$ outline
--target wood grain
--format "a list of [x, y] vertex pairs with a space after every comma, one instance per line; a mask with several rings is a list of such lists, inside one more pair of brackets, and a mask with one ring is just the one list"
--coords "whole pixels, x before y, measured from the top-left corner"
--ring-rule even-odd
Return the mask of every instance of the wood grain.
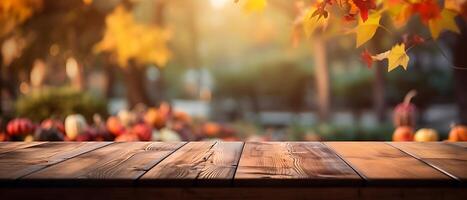
[[454, 180], [434, 168], [433, 168], [413, 157], [387, 144], [379, 142], [326, 142], [325, 144], [330, 147], [336, 152], [360, 173], [367, 180], [367, 184], [372, 185], [444, 185], [454, 183]]
[[316, 142], [270, 142], [266, 143], [250, 142], [246, 142], [235, 177], [235, 185], [242, 185], [257, 186], [266, 185], [296, 185], [300, 186], [309, 185], [324, 185], [328, 184], [335, 185], [357, 185], [361, 182], [361, 178], [349, 166], [327, 147], [320, 143]]
[[230, 183], [234, 175], [237, 164], [240, 157], [243, 144], [242, 142], [218, 142], [212, 141], [210, 142], [190, 142], [165, 159], [141, 177], [142, 178], [138, 181], [144, 184], [157, 184], [170, 185], [175, 184], [180, 185], [225, 185]]
[[446, 142], [446, 144], [449, 144], [459, 146], [465, 148], [467, 148], [467, 142]]
[[414, 142], [407, 142], [403, 143], [389, 143], [393, 146], [413, 156], [418, 158], [435, 167], [455, 178], [465, 182], [467, 179], [467, 149], [462, 147], [448, 144], [441, 142], [428, 142], [424, 143]]
[[79, 182], [89, 184], [96, 183], [102, 184], [104, 179], [109, 184], [118, 184], [124, 182], [131, 182], [138, 178], [166, 157], [185, 144], [182, 142], [167, 143], [157, 142], [125, 142], [121, 143], [115, 143], [73, 158], [26, 176], [24, 179], [36, 180], [44, 180], [45, 183], [49, 184], [53, 181], [61, 184], [69, 182], [75, 184]]
[[0, 155], [0, 180], [16, 179], [49, 166], [50, 166], [68, 159], [104, 146], [111, 143], [105, 142], [85, 142], [81, 143], [69, 142], [49, 142], [5, 153]]
[[29, 147], [32, 146], [42, 144], [46, 142], [0, 142], [0, 154], [5, 153], [16, 150]]

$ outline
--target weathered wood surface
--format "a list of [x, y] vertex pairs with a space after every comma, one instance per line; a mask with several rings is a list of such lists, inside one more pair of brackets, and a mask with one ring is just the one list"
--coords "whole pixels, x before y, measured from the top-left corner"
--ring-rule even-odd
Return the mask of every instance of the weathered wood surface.
[[108, 142], [84, 142], [80, 143], [70, 142], [50, 142], [41, 144], [0, 154], [0, 180], [16, 179], [50, 166], [84, 153], [91, 151], [109, 144]]
[[394, 186], [466, 187], [459, 181], [465, 181], [467, 153], [466, 143], [399, 143], [365, 142], [229, 142], [206, 141], [206, 142], [171, 143], [149, 142], [119, 143], [105, 142], [86, 142], [0, 143], [0, 181], [3, 186], [20, 186], [29, 187], [38, 185], [51, 187], [57, 185], [70, 187], [82, 185], [115, 186], [152, 186], [177, 187], [181, 186], [224, 187], [297, 187], [341, 187]]
[[358, 185], [361, 180], [358, 174], [334, 153], [328, 148], [321, 143], [315, 142], [260, 142], [246, 142], [235, 177], [234, 184], [241, 185], [266, 185], [270, 184], [275, 185], [324, 185], [328, 184], [337, 185]]
[[135, 142], [133, 143], [115, 143], [93, 151], [78, 156], [24, 177], [24, 179], [31, 180], [42, 180], [46, 182], [56, 181], [62, 185], [68, 183], [76, 184], [78, 182], [103, 184], [103, 180], [107, 184], [117, 183], [115, 181], [134, 181], [166, 157], [185, 144], [181, 142], [173, 143], [149, 142]]
[[332, 148], [336, 152], [344, 159], [367, 180], [367, 184], [372, 185], [376, 185], [380, 184], [385, 185], [448, 185], [454, 183], [455, 180], [436, 169], [388, 144], [377, 142], [325, 142], [325, 144]]
[[29, 147], [32, 146], [44, 143], [46, 142], [2, 142], [4, 143], [0, 143], [0, 154], [16, 150]]
[[153, 184], [170, 185], [174, 184], [191, 185], [226, 185], [230, 184], [236, 169], [243, 145], [241, 142], [191, 142], [185, 145], [170, 156], [165, 159], [142, 176], [139, 182], [145, 184]]
[[415, 142], [408, 142], [406, 143], [389, 143], [393, 146], [421, 160], [454, 178], [459, 180], [465, 182], [467, 181], [467, 153], [463, 147], [440, 142], [419, 143]]

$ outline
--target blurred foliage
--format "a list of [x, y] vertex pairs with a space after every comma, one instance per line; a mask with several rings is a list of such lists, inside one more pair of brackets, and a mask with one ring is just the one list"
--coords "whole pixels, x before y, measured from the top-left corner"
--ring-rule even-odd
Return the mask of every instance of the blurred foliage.
[[0, 37], [12, 31], [18, 25], [24, 22], [33, 15], [34, 12], [42, 8], [42, 0], [2, 0], [0, 3]]
[[61, 87], [57, 88], [51, 87], [37, 90], [21, 97], [16, 101], [16, 112], [19, 117], [26, 117], [36, 121], [41, 121], [47, 118], [52, 117], [60, 119], [64, 119], [68, 115], [78, 113], [86, 117], [89, 121], [95, 113], [97, 113], [105, 116], [107, 111], [105, 101], [88, 93], [79, 91], [68, 87]]
[[113, 12], [106, 17], [106, 30], [104, 34], [104, 38], [94, 47], [96, 52], [108, 51], [115, 54], [119, 65], [123, 67], [127, 66], [129, 60], [132, 59], [142, 64], [151, 63], [163, 66], [167, 63], [171, 55], [171, 53], [166, 44], [167, 41], [170, 37], [170, 32], [154, 25], [139, 23], [133, 19], [133, 15], [122, 6], [118, 6]]

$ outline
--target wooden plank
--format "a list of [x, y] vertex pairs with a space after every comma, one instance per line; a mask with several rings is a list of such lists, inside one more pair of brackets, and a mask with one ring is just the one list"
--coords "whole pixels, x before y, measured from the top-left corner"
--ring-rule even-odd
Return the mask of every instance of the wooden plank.
[[260, 186], [277, 185], [289, 186], [294, 185], [302, 186], [307, 185], [358, 185], [362, 180], [356, 172], [328, 148], [321, 143], [315, 142], [269, 142], [265, 143], [251, 142], [246, 142], [234, 180], [236, 185]]
[[372, 185], [446, 185], [454, 183], [455, 181], [446, 175], [411, 156], [385, 143], [375, 142], [326, 142], [325, 144], [330, 147], [344, 159], [367, 180], [367, 184]]
[[243, 144], [242, 142], [219, 142], [212, 141], [208, 142], [191, 142], [185, 145], [150, 170], [139, 179], [139, 183], [146, 184], [181, 185], [225, 185], [230, 184], [240, 157]]
[[459, 146], [465, 148], [467, 148], [467, 142], [446, 142], [446, 144], [449, 144]]
[[63, 185], [69, 183], [75, 185], [79, 183], [87, 184], [87, 185], [96, 183], [100, 185], [105, 181], [105, 183], [114, 185], [119, 184], [127, 184], [132, 182], [176, 150], [185, 144], [184, 142], [163, 143], [161, 142], [123, 142], [121, 143], [115, 143], [73, 158], [26, 176], [23, 181], [27, 181], [36, 183], [53, 184]]
[[50, 166], [68, 159], [104, 146], [110, 144], [109, 142], [49, 142], [17, 150], [2, 154], [0, 154], [0, 181], [16, 179], [49, 166]]
[[5, 153], [16, 150], [29, 147], [32, 146], [42, 144], [46, 142], [0, 142], [0, 154]]
[[414, 142], [410, 142], [398, 143], [394, 142], [389, 144], [421, 160], [445, 173], [454, 178], [462, 181], [467, 183], [467, 149], [460, 146], [452, 145], [441, 142], [428, 142], [424, 143]]

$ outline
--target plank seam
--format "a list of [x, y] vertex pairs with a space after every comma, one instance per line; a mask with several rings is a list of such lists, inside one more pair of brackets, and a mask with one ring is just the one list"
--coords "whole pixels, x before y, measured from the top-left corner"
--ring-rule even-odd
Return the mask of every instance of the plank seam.
[[177, 151], [187, 144], [191, 142], [185, 142], [177, 148], [175, 150], [168, 154], [164, 157], [159, 160], [160, 161], [156, 163], [147, 170], [146, 170], [139, 176], [134, 179], [135, 183], [136, 182], [143, 176], [157, 165]]
[[114, 144], [114, 142], [108, 142], [110, 143], [101, 146], [94, 149], [88, 150], [70, 157], [57, 162], [50, 165], [46, 165], [45, 167], [37, 169], [38, 170], [32, 170], [34, 171], [25, 174], [16, 178], [17, 179], [21, 179], [34, 173], [36, 173], [40, 171], [44, 170], [50, 167], [58, 164], [68, 160], [72, 159], [76, 157], [95, 150], [108, 146], [112, 144]]
[[358, 175], [359, 175], [362, 180], [364, 180], [364, 184], [365, 184], [370, 181], [363, 173], [359, 172], [358, 168], [354, 166], [350, 163], [350, 161], [345, 160], [343, 156], [341, 155], [330, 146], [329, 146], [324, 142], [320, 142], [329, 149], [340, 159], [345, 163]]
[[444, 170], [422, 159], [414, 154], [413, 154], [395, 146], [388, 142], [383, 142], [386, 144], [396, 149], [397, 149], [403, 153], [404, 153], [410, 156], [431, 167], [453, 179], [459, 182], [461, 182], [461, 180], [455, 176]]
[[244, 148], [246, 144], [246, 142], [242, 142], [242, 146], [238, 160], [237, 160], [233, 176], [231, 182], [231, 186], [234, 186], [235, 184], [235, 177], [237, 173], [238, 168], [240, 163], [240, 161], [243, 155]]

